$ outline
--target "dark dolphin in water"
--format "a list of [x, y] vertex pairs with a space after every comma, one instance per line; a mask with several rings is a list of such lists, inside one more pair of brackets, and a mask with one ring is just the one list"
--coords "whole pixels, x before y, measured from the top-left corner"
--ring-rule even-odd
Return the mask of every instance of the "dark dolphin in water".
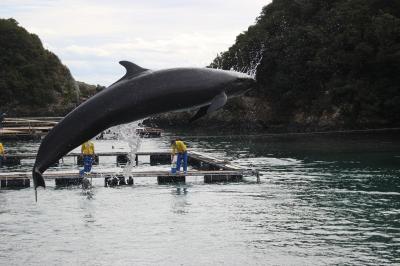
[[45, 187], [45, 182], [42, 175], [49, 167], [73, 149], [110, 127], [142, 119], [152, 115], [172, 111], [200, 108], [191, 121], [195, 120], [206, 114], [214, 111], [224, 106], [229, 97], [241, 95], [252, 87], [255, 82], [253, 78], [243, 73], [205, 68], [179, 68], [156, 71], [145, 69], [125, 60], [120, 62], [126, 69], [126, 74], [119, 80], [107, 88], [95, 95], [72, 111], [52, 129], [42, 141], [38, 151], [33, 169], [33, 178], [35, 190], [39, 186]]

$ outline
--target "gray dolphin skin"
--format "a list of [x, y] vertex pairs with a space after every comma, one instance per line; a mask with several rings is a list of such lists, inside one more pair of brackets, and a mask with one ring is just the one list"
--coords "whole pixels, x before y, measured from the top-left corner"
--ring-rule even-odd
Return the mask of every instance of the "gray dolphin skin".
[[42, 141], [38, 151], [33, 169], [33, 178], [35, 191], [39, 186], [45, 187], [45, 182], [42, 175], [49, 167], [73, 149], [110, 127], [142, 119], [160, 113], [198, 108], [199, 112], [190, 120], [193, 121], [208, 113], [212, 112], [224, 106], [228, 98], [241, 95], [254, 86], [255, 80], [248, 75], [238, 72], [204, 68], [179, 68], [154, 71], [142, 68], [128, 61], [119, 62], [126, 68], [126, 74], [119, 80], [107, 88], [98, 93], [72, 111], [53, 128]]

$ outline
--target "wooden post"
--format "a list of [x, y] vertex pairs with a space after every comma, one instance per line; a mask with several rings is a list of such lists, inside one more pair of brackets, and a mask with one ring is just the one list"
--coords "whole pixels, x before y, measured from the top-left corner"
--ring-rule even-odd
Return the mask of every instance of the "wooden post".
[[25, 178], [9, 179], [6, 178], [1, 180], [0, 185], [1, 188], [16, 188], [14, 189], [21, 188], [25, 188], [30, 187], [30, 180], [29, 178]]
[[242, 181], [243, 177], [242, 175], [237, 174], [223, 175], [213, 174], [211, 175], [204, 175], [204, 183], [211, 183], [230, 182], [238, 182]]
[[58, 186], [74, 186], [81, 185], [82, 183], [83, 177], [62, 177], [58, 178], [55, 178], [55, 185]]
[[183, 185], [186, 181], [186, 180], [185, 176], [177, 175], [171, 175], [167, 176], [157, 176], [158, 185], [159, 184], [179, 183], [183, 183]]
[[170, 154], [154, 154], [150, 155], [150, 165], [166, 164], [170, 164], [171, 162], [171, 158]]
[[21, 158], [16, 156], [8, 156], [10, 157], [5, 157], [7, 158], [3, 160], [3, 165], [10, 166], [12, 166], [21, 164]]
[[117, 165], [123, 164], [127, 164], [129, 161], [128, 155], [124, 154], [119, 154], [121, 155], [117, 155], [116, 159], [117, 163]]

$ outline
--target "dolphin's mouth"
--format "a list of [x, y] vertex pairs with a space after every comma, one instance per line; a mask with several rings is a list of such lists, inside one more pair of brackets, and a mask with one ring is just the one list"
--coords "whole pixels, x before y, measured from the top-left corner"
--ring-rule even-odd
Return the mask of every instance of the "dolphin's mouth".
[[244, 91], [242, 95], [245, 95], [250, 92], [254, 90], [255, 90], [255, 86], [253, 86]]
[[243, 95], [252, 90], [255, 89], [255, 80], [251, 78], [241, 78], [236, 82], [235, 87], [230, 93], [232, 97], [242, 96]]

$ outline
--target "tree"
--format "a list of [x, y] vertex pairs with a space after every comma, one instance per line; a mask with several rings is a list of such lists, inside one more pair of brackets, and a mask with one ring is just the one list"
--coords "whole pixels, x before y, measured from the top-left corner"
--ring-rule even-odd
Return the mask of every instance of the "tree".
[[249, 27], [247, 31], [237, 36], [235, 44], [226, 51], [218, 55], [209, 67], [242, 70], [250, 69], [258, 61], [257, 75], [258, 91], [257, 95], [270, 105], [269, 124], [287, 124], [296, 123], [309, 124], [317, 127], [321, 125], [322, 121], [328, 119], [332, 127], [342, 126], [347, 128], [354, 127], [389, 126], [400, 125], [400, 61], [400, 2], [395, 0], [335, 0], [331, 1], [309, 0], [276, 0], [264, 7], [254, 26]]
[[0, 75], [0, 105], [3, 110], [7, 110], [8, 115], [18, 115], [23, 114], [37, 115], [51, 112], [59, 114], [64, 114], [72, 108], [73, 104], [75, 92], [74, 85], [75, 82], [66, 66], [61, 63], [57, 56], [49, 51], [44, 49], [42, 43], [37, 35], [28, 33], [26, 30], [18, 25], [17, 21], [10, 19], [0, 19], [0, 62], [1, 66]]

